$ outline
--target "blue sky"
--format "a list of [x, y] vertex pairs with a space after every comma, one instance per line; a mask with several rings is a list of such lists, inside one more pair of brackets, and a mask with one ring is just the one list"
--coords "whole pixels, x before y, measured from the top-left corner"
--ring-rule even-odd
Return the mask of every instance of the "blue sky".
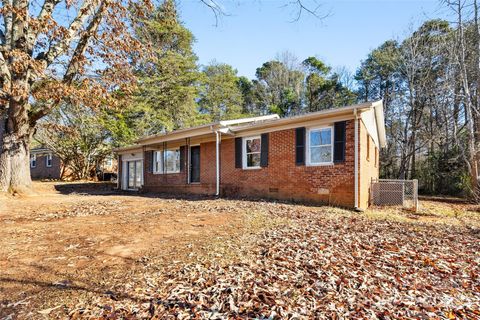
[[[196, 37], [194, 49], [199, 58], [199, 64], [206, 64], [213, 60], [230, 64], [236, 68], [239, 74], [253, 79], [257, 67], [276, 56], [280, 52], [288, 50], [302, 60], [312, 55], [320, 58], [332, 67], [346, 66], [353, 73], [369, 51], [388, 39], [402, 39], [408, 32], [412, 25], [417, 26], [424, 20], [440, 17], [446, 17], [449, 11], [442, 7], [439, 0], [384, 0], [370, 1], [354, 0], [346, 1], [318, 0], [321, 5], [320, 13], [330, 12], [330, 16], [320, 21], [306, 14], [297, 22], [291, 22], [295, 15], [295, 8], [282, 6], [292, 0], [219, 0], [229, 15], [221, 18], [217, 26], [215, 26], [215, 19], [207, 7], [198, 0], [179, 0], [179, 10], [183, 21]], [[304, 0], [308, 4], [310, 0]]]

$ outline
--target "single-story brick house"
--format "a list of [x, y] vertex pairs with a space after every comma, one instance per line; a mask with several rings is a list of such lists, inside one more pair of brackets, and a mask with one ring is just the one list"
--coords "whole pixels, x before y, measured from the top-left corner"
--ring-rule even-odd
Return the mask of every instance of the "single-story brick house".
[[284, 118], [273, 115], [234, 120], [222, 121], [200, 126], [142, 138], [133, 145], [115, 150], [119, 160], [118, 187], [124, 190], [143, 190], [157, 192], [235, 196], [260, 197], [323, 203], [365, 210], [369, 206], [370, 182], [379, 175], [379, 149], [386, 146], [385, 126], [382, 100]]
[[62, 175], [63, 165], [59, 157], [55, 155], [52, 151], [47, 148], [41, 147], [30, 149], [30, 166], [31, 178], [35, 180], [42, 179], [52, 179], [56, 180], [61, 178]]

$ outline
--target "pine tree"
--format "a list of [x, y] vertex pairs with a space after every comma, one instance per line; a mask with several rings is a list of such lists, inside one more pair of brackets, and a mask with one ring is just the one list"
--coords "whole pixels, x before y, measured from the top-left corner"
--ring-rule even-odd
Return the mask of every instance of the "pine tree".
[[198, 93], [198, 83], [201, 76], [197, 64], [197, 58], [192, 49], [194, 38], [191, 32], [183, 26], [179, 19], [174, 0], [165, 0], [151, 15], [148, 19], [140, 21], [136, 29], [137, 35], [143, 43], [152, 47], [154, 55], [137, 66], [139, 77], [139, 89], [133, 100], [133, 106], [129, 108], [126, 115], [127, 121], [131, 121], [138, 135], [152, 134], [190, 126], [194, 123], [197, 113], [197, 107], [195, 99]]

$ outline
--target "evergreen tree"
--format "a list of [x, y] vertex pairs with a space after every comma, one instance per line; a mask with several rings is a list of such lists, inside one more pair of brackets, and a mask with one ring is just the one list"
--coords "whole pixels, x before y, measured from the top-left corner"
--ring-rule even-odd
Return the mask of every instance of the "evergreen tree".
[[137, 66], [139, 76], [139, 89], [134, 98], [131, 107], [127, 109], [125, 116], [135, 130], [138, 135], [143, 135], [159, 133], [193, 125], [197, 116], [197, 106], [195, 100], [198, 93], [198, 84], [201, 76], [197, 64], [197, 58], [192, 49], [194, 38], [191, 32], [183, 26], [179, 20], [174, 0], [165, 0], [148, 18], [139, 22], [136, 29], [137, 34], [140, 40], [152, 48], [154, 55]]
[[335, 73], [331, 74], [331, 68], [326, 65], [321, 61], [314, 57], [310, 57], [303, 61], [303, 64], [306, 69], [308, 74], [305, 79], [306, 111], [311, 112], [348, 105], [354, 103], [357, 96], [341, 83], [339, 75]]
[[199, 100], [200, 111], [206, 120], [211, 121], [216, 121], [224, 119], [228, 119], [239, 118], [246, 115], [242, 111], [243, 99], [242, 92], [239, 85], [239, 79], [237, 76], [237, 71], [229, 65], [215, 62], [205, 68], [203, 72], [205, 77], [204, 84]]
[[276, 113], [282, 116], [286, 116], [301, 112], [302, 108], [302, 98], [304, 73], [291, 65], [290, 61], [285, 61], [273, 60], [265, 63], [256, 70], [256, 76], [258, 80], [256, 89], [258, 94], [261, 95], [261, 99], [268, 108], [270, 112]]

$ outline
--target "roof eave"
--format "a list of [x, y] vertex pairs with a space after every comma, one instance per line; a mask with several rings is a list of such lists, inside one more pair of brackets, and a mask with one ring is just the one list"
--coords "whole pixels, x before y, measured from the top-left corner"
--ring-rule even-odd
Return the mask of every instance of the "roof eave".
[[353, 114], [354, 110], [360, 111], [364, 110], [368, 110], [372, 108], [372, 103], [363, 103], [355, 105], [333, 109], [329, 109], [312, 113], [285, 118], [282, 118], [275, 121], [258, 124], [249, 124], [242, 126], [231, 128], [233, 132], [237, 132], [246, 131], [253, 129], [265, 127], [272, 127], [284, 125], [292, 123], [300, 123], [308, 119], [309, 121], [327, 118], [344, 115], [348, 115]]
[[119, 153], [132, 151], [137, 150], [141, 150], [143, 147], [143, 145], [139, 144], [135, 144], [137, 145], [134, 145], [123, 147], [116, 148], [112, 150], [113, 152], [118, 154]]

